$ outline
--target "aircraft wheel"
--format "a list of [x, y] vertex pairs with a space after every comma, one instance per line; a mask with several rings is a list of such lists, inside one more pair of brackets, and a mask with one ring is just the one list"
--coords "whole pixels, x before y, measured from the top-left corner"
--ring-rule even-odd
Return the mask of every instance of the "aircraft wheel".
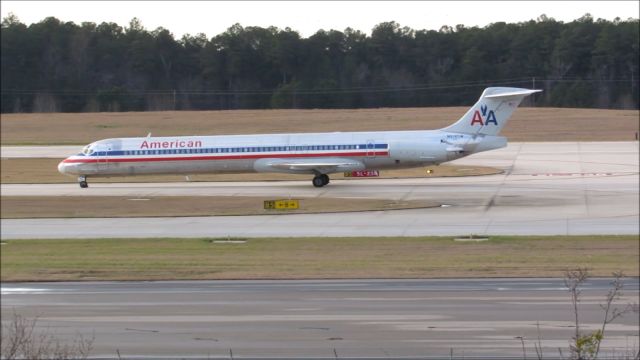
[[88, 187], [87, 178], [86, 176], [82, 175], [78, 177], [78, 181], [81, 188], [86, 188]]
[[325, 185], [329, 184], [330, 180], [329, 176], [327, 174], [324, 174], [320, 175], [320, 176], [322, 180], [324, 185]]
[[326, 184], [321, 176], [317, 176], [313, 178], [312, 182], [314, 186], [315, 187], [319, 188], [324, 186]]

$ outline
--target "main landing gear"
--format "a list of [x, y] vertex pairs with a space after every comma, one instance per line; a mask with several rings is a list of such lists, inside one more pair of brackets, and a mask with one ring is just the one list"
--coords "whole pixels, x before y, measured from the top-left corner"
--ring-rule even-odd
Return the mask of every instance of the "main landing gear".
[[330, 180], [328, 175], [324, 174], [320, 174], [320, 175], [315, 176], [312, 181], [312, 182], [314, 186], [319, 188], [329, 184]]
[[86, 176], [79, 176], [78, 179], [79, 184], [81, 188], [88, 188], [88, 184], [86, 180]]

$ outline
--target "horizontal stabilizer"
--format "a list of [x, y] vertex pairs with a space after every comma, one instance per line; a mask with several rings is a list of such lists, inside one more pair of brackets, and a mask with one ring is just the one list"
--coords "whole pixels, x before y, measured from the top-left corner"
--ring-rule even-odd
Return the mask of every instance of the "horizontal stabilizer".
[[530, 95], [534, 93], [542, 92], [542, 90], [521, 89], [521, 90], [510, 92], [493, 94], [491, 95], [486, 95], [485, 98], [494, 99], [502, 99], [512, 97], [524, 97]]

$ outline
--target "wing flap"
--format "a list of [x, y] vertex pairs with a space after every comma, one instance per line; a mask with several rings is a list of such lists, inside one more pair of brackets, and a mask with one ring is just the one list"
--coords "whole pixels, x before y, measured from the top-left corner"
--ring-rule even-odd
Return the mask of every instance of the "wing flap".
[[364, 164], [360, 161], [344, 158], [317, 158], [313, 159], [259, 159], [254, 166], [255, 170], [259, 172], [285, 172], [298, 173], [302, 172], [307, 173], [329, 173], [347, 171], [361, 170], [365, 168]]

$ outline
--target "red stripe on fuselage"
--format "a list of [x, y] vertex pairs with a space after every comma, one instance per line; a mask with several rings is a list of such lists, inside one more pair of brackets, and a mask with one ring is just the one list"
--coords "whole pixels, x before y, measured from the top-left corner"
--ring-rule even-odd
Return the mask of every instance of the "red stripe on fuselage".
[[372, 152], [346, 153], [302, 154], [275, 154], [269, 155], [265, 154], [243, 155], [204, 156], [165, 157], [130, 158], [103, 158], [73, 159], [66, 159], [62, 161], [65, 163], [104, 163], [147, 162], [170, 161], [183, 161], [222, 160], [240, 160], [249, 159], [272, 158], [297, 158], [320, 157], [328, 157], [343, 156], [347, 157], [352, 156], [364, 157], [373, 156], [388, 156], [388, 151], [381, 152]]

